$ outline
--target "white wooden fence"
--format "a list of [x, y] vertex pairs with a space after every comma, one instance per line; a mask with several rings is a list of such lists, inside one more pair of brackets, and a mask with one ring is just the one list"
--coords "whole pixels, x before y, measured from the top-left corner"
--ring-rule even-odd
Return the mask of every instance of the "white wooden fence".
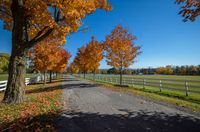
[[[182, 80], [170, 79], [166, 79], [144, 78], [140, 78], [128, 76], [124, 76], [122, 80], [122, 85], [125, 85], [137, 88], [141, 88], [145, 89], [146, 88], [160, 90], [158, 91], [163, 92], [163, 90], [176, 91], [184, 92], [186, 96], [189, 96], [189, 93], [198, 94], [200, 94], [200, 81], [198, 80]], [[113, 75], [97, 75], [94, 77], [93, 75], [89, 74], [85, 75], [86, 80], [87, 79], [104, 82], [114, 84], [120, 85], [120, 81], [119, 76]], [[78, 77], [84, 77], [84, 75], [83, 74], [79, 74]]]
[[[25, 78], [25, 84], [28, 85], [40, 82], [43, 80], [44, 80], [44, 76], [42, 75], [37, 76], [32, 78]], [[5, 81], [0, 81], [0, 92], [5, 90], [7, 85], [7, 80], [3, 80]], [[52, 74], [52, 79], [53, 79], [57, 76], [55, 74]], [[49, 79], [51, 77], [48, 75], [46, 75], [46, 79]]]

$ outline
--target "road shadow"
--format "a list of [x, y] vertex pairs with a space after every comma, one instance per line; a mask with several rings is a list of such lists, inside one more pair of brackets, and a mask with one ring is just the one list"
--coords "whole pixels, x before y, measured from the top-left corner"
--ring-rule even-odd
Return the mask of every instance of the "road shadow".
[[62, 132], [199, 132], [200, 130], [200, 120], [195, 119], [191, 117], [188, 117], [177, 114], [167, 114], [160, 112], [146, 112], [148, 111], [131, 112], [126, 110], [122, 110], [121, 111], [127, 113], [125, 114], [115, 114], [111, 115], [95, 113], [70, 112], [67, 112], [62, 115], [57, 121], [57, 131]]
[[[44, 86], [43, 88], [28, 90], [26, 90], [26, 94], [37, 93], [48, 92], [60, 89], [75, 89], [80, 88], [78, 89], [82, 88], [80, 89], [87, 88], [99, 87], [102, 85], [100, 84], [95, 84], [85, 83], [78, 80], [68, 79], [64, 79], [66, 80], [62, 80], [62, 82], [67, 82], [59, 85], [53, 86]], [[74, 82], [77, 81], [76, 83]]]

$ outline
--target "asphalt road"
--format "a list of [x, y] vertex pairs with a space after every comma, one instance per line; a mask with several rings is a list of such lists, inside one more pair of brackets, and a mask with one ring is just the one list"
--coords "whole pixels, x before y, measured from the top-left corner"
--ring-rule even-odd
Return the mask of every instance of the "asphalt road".
[[57, 122], [57, 130], [62, 132], [200, 132], [200, 117], [178, 110], [175, 108], [170, 107], [150, 101], [139, 98], [132, 95], [112, 91], [95, 84], [91, 84], [86, 81], [80, 81], [68, 76], [65, 82], [63, 82], [63, 95], [65, 103], [65, 109], [63, 113]]

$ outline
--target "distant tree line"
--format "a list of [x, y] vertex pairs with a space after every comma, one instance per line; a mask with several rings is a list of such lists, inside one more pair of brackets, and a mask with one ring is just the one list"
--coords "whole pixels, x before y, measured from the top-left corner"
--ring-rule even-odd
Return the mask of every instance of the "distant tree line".
[[[155, 74], [168, 75], [200, 75], [200, 65], [196, 66], [192, 65], [187, 65], [183, 66], [169, 66], [154, 68], [148, 67], [150, 68], [146, 68], [130, 69], [125, 69], [123, 72], [123, 74], [132, 75], [151, 75]], [[119, 70], [115, 68], [111, 68], [109, 69], [101, 69], [99, 73], [104, 74], [119, 74]]]

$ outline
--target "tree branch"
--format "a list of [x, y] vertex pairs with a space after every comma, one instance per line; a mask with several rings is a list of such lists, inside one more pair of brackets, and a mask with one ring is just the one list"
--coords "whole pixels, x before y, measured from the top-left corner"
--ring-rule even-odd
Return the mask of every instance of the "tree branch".
[[7, 11], [6, 10], [4, 7], [0, 6], [0, 12], [1, 12], [11, 17], [13, 16]]
[[26, 48], [30, 49], [31, 48], [39, 42], [43, 40], [53, 32], [54, 28], [52, 28], [48, 30], [44, 33], [43, 33], [47, 28], [48, 27], [44, 27], [41, 31], [39, 31], [37, 35], [31, 40], [28, 42]]

